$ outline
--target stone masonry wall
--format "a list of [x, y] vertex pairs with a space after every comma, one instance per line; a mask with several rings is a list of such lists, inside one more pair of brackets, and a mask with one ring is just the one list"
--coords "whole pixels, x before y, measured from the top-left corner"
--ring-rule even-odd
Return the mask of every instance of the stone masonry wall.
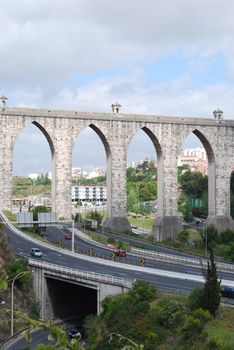
[[[158, 213], [161, 218], [175, 218], [177, 214], [178, 185], [177, 180], [177, 158], [179, 150], [183, 142], [190, 133], [194, 133], [204, 145], [208, 156], [209, 166], [209, 215], [213, 217], [219, 216], [230, 217], [230, 179], [231, 169], [234, 162], [233, 150], [234, 142], [234, 121], [223, 121], [218, 123], [212, 119], [134, 115], [130, 115], [110, 113], [95, 113], [71, 111], [59, 111], [5, 108], [0, 113], [1, 138], [0, 143], [0, 207], [11, 209], [12, 156], [15, 143], [23, 128], [33, 122], [42, 131], [50, 146], [51, 151], [53, 184], [52, 188], [53, 210], [58, 212], [59, 217], [71, 218], [71, 181], [72, 151], [77, 138], [85, 128], [90, 127], [95, 131], [100, 138], [106, 151], [107, 165], [107, 206], [109, 222], [115, 217], [115, 223], [122, 218], [126, 219], [126, 160], [129, 143], [139, 130], [144, 130], [151, 140], [158, 158]], [[129, 225], [126, 220], [119, 226], [129, 228]], [[164, 220], [162, 225], [166, 231], [166, 225]], [[164, 233], [157, 233], [162, 238]], [[169, 224], [171, 230], [172, 224], [171, 219]]]

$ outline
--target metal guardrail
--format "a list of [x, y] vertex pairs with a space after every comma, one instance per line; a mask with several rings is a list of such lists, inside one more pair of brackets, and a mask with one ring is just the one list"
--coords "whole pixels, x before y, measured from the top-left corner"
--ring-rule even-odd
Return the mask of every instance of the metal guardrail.
[[50, 263], [40, 261], [29, 258], [27, 263], [31, 266], [37, 267], [48, 270], [63, 273], [67, 275], [70, 275], [82, 278], [96, 281], [116, 285], [120, 285], [129, 288], [131, 288], [133, 284], [133, 280], [117, 277], [105, 274], [96, 273], [91, 271], [86, 271], [73, 268], [71, 268]]
[[[201, 262], [205, 266], [207, 263], [207, 259], [202, 258], [198, 259], [168, 254], [164, 253], [147, 250], [137, 248], [133, 248], [132, 247], [131, 252], [154, 258], [157, 258], [165, 261], [169, 261], [171, 262], [188, 264], [190, 265], [201, 266]], [[221, 262], [216, 262], [216, 265], [217, 269], [222, 270], [228, 270], [234, 272], [234, 264], [223, 263]]]
[[[131, 248], [131, 253], [133, 253], [157, 259], [169, 262], [177, 263], [177, 264], [181, 263], [189, 265], [199, 266], [200, 267], [202, 261], [202, 263], [205, 267], [207, 263], [207, 259], [201, 258], [198, 259], [169, 254], [158, 252], [143, 249], [135, 248]], [[224, 263], [220, 262], [216, 262], [216, 265], [218, 270], [222, 270], [234, 272], [234, 264]], [[10, 223], [8, 219], [2, 211], [0, 213], [4, 219], [13, 230], [17, 233], [22, 234], [22, 232], [15, 227]], [[32, 238], [33, 242], [34, 241], [36, 240]]]

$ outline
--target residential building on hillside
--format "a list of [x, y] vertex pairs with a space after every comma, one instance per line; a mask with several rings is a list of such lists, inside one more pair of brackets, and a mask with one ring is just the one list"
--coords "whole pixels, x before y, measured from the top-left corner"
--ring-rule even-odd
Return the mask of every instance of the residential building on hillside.
[[30, 173], [29, 175], [28, 173], [28, 178], [33, 179], [31, 180], [36, 180], [39, 176], [39, 174], [35, 173]]
[[200, 172], [204, 175], [208, 175], [208, 162], [206, 152], [204, 148], [201, 148], [197, 147], [199, 148], [181, 149], [181, 150], [177, 160], [177, 166], [179, 166], [188, 165], [190, 170], [193, 172]]
[[78, 178], [76, 179], [86, 178], [88, 173], [81, 168], [77, 167], [72, 167], [72, 178]]
[[144, 162], [146, 161], [150, 162], [154, 162], [156, 168], [157, 166], [157, 160], [155, 160], [146, 158], [143, 160], [137, 161], [133, 161], [127, 166], [129, 167], [136, 168]]
[[89, 173], [88, 172], [87, 179], [91, 179], [97, 177], [106, 175], [105, 174], [105, 172], [101, 169], [97, 167], [94, 167], [92, 171]]
[[200, 159], [207, 160], [207, 157], [205, 149], [202, 147], [199, 147], [195, 148], [191, 148], [181, 149], [180, 154], [180, 156], [194, 157], [196, 159]]

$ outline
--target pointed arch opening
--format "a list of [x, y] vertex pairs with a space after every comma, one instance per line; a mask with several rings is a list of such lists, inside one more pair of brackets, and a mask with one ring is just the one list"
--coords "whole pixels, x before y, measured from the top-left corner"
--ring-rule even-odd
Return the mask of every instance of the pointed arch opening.
[[43, 205], [48, 207], [48, 210], [53, 210], [55, 201], [54, 170], [54, 146], [51, 137], [42, 125], [35, 121], [34, 121], [23, 129], [16, 139], [13, 151], [13, 168], [12, 191], [12, 197], [13, 209], [16, 211], [23, 210], [27, 210], [36, 205]]
[[158, 206], [158, 198], [163, 195], [161, 194], [162, 189], [157, 184], [162, 181], [163, 170], [162, 165], [162, 150], [157, 138], [149, 128], [143, 126], [131, 140], [128, 146], [127, 161], [127, 202], [128, 218], [133, 227], [141, 226], [144, 228], [145, 224], [150, 232], [155, 218], [159, 213], [160, 209]]
[[202, 222], [206, 219], [208, 215], [214, 215], [215, 211], [215, 200], [214, 196], [215, 192], [215, 158], [213, 150], [208, 140], [204, 134], [196, 128], [186, 138], [181, 146], [178, 156], [178, 176], [179, 198], [179, 214], [183, 216], [185, 220], [189, 222], [193, 221], [198, 226], [203, 226]]
[[78, 219], [80, 220], [85, 217], [90, 218], [91, 212], [95, 212], [99, 213], [99, 223], [108, 215], [111, 199], [111, 153], [109, 144], [103, 132], [94, 124], [91, 124], [81, 132], [78, 136], [73, 147], [72, 162], [72, 201], [73, 213], [78, 215]]

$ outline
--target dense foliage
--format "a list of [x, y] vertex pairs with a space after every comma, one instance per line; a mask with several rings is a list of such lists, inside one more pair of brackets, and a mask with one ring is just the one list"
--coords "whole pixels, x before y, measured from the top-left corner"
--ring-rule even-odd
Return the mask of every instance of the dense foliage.
[[[171, 350], [204, 349], [202, 350], [215, 349], [216, 344], [221, 350], [223, 341], [219, 336], [213, 337], [208, 335], [206, 328], [212, 320], [211, 314], [209, 310], [197, 305], [197, 301], [204, 297], [206, 287], [202, 290], [196, 290], [196, 299], [192, 293], [190, 299], [180, 296], [166, 295], [162, 295], [151, 285], [145, 282], [136, 282], [134, 288], [127, 294], [105, 299], [103, 306], [104, 310], [101, 316], [89, 318], [85, 325], [89, 335], [87, 348], [90, 350], [111, 350], [134, 349], [155, 350], [164, 349]], [[232, 334], [232, 327], [225, 334]]]
[[21, 176], [17, 176], [13, 177], [12, 186], [12, 190], [13, 196], [21, 196], [19, 197], [25, 196], [29, 194], [34, 195], [46, 193], [49, 193], [51, 190], [51, 181], [48, 176], [48, 174], [41, 174], [41, 175], [37, 177], [38, 178], [33, 180], [33, 179], [26, 177]]
[[102, 222], [103, 216], [103, 215], [96, 210], [93, 211], [93, 210], [89, 212], [88, 213], [86, 216], [87, 219], [96, 220], [98, 225], [99, 228]]
[[208, 261], [207, 268], [203, 268], [203, 272], [205, 279], [205, 284], [203, 289], [202, 302], [202, 307], [207, 310], [212, 314], [214, 315], [216, 312], [219, 306], [221, 299], [221, 280], [218, 280], [216, 265], [214, 261], [213, 249], [211, 247], [210, 250], [210, 261]]

